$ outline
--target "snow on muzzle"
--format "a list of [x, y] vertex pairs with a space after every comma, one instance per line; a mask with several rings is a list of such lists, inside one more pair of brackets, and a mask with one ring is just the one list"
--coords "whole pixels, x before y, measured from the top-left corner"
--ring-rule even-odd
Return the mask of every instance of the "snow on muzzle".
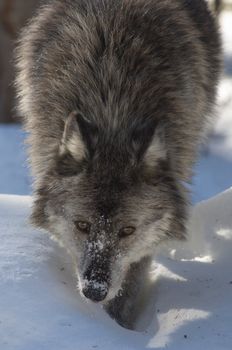
[[101, 258], [97, 257], [99, 258], [93, 259], [89, 262], [88, 266], [83, 273], [82, 288], [82, 292], [85, 297], [95, 302], [99, 302], [104, 300], [108, 294], [109, 286], [109, 260], [102, 256]]
[[87, 298], [95, 302], [99, 302], [104, 300], [106, 297], [108, 293], [108, 286], [107, 282], [100, 282], [93, 280], [91, 281], [84, 281], [84, 286], [82, 290], [83, 295]]

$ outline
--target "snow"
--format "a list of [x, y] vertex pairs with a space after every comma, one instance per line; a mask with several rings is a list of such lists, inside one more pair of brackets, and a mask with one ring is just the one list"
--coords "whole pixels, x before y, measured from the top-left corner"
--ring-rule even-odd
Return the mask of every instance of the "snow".
[[[34, 229], [29, 225], [28, 220], [32, 200], [30, 196], [21, 196], [31, 194], [31, 179], [29, 175], [24, 142], [25, 134], [18, 125], [10, 126], [0, 126], [0, 194], [0, 261], [0, 350], [87, 350], [91, 349], [112, 350], [116, 349], [129, 350], [158, 349], [183, 350], [200, 350], [208, 347], [212, 350], [232, 350], [232, 261], [231, 257], [232, 245], [232, 189], [222, 192], [232, 186], [232, 28], [232, 12], [224, 12], [221, 18], [225, 57], [225, 72], [219, 88], [218, 116], [209, 143], [204, 146], [200, 159], [195, 168], [195, 174], [192, 186], [194, 207], [190, 216], [188, 241], [180, 243], [171, 242], [169, 246], [164, 246], [155, 257], [150, 275], [151, 282], [143, 312], [137, 326], [137, 331], [129, 331], [118, 326], [103, 310], [99, 305], [86, 301], [77, 291], [75, 274], [70, 258], [65, 251], [47, 237], [46, 233]], [[102, 247], [99, 241], [98, 249]]]
[[2, 124], [0, 127], [0, 167], [1, 171], [0, 178], [0, 193], [9, 194], [29, 194], [31, 191], [31, 181], [28, 173], [28, 165], [26, 161], [26, 154], [25, 150], [26, 148], [24, 144], [25, 134], [21, 129], [19, 125], [6, 125]]
[[[208, 201], [200, 203], [194, 208], [189, 225], [189, 239], [187, 243], [178, 247], [170, 252], [170, 259], [164, 256], [161, 260], [161, 274], [158, 283], [158, 294], [155, 306], [163, 313], [159, 321], [160, 325], [159, 330], [153, 339], [153, 344], [163, 346], [171, 343], [170, 349], [184, 349], [187, 345], [187, 349], [202, 349], [207, 346], [211, 349], [232, 349], [232, 337], [231, 330], [232, 314], [230, 309], [232, 294], [231, 250], [232, 246], [232, 189]], [[166, 278], [166, 269], [176, 275]], [[186, 343], [183, 343], [183, 334], [187, 336]]]
[[232, 245], [232, 189], [216, 197], [197, 205], [193, 210], [189, 224], [189, 238], [187, 242], [175, 243], [163, 248], [154, 261], [151, 273], [152, 284], [150, 289], [143, 314], [138, 325], [139, 331], [129, 331], [122, 328], [109, 318], [99, 305], [88, 302], [79, 295], [76, 286], [76, 278], [70, 258], [65, 251], [52, 242], [44, 232], [33, 230], [27, 221], [30, 210], [31, 198], [26, 196], [0, 196], [0, 307], [0, 349], [9, 350], [40, 350], [75, 349], [82, 350], [91, 349], [112, 350], [120, 348], [124, 350], [163, 349], [186, 349], [190, 350], [203, 349], [207, 346], [212, 350], [231, 349], [232, 343], [231, 325], [232, 321], [232, 261], [231, 257]]

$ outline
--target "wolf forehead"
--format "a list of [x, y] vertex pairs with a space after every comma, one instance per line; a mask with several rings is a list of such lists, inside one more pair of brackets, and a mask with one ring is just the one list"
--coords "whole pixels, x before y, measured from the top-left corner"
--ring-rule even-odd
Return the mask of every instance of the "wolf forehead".
[[100, 174], [96, 175], [96, 171], [88, 176], [85, 170], [81, 174], [74, 177], [66, 178], [60, 178], [57, 183], [58, 187], [58, 191], [54, 191], [54, 195], [55, 205], [68, 211], [67, 215], [74, 219], [78, 217], [85, 219], [91, 218], [91, 220], [99, 227], [105, 226], [109, 227], [113, 218], [120, 220], [120, 217], [130, 217], [134, 215], [136, 211], [133, 207], [134, 205], [133, 193], [135, 190], [133, 187], [133, 179], [124, 181], [123, 179], [116, 176], [109, 178], [110, 174], [107, 172], [99, 178]]

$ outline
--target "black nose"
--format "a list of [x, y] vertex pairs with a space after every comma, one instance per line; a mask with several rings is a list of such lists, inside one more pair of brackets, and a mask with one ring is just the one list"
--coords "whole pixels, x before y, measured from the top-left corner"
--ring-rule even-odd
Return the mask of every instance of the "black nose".
[[82, 293], [83, 293], [85, 297], [95, 302], [99, 302], [104, 300], [106, 297], [108, 292], [108, 288], [106, 284], [107, 283], [102, 283], [91, 281], [82, 289]]

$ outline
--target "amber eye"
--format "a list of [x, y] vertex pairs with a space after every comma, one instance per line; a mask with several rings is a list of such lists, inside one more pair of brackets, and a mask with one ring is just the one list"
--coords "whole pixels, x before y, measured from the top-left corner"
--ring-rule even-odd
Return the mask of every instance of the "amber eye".
[[119, 232], [119, 236], [121, 237], [125, 237], [131, 235], [135, 232], [135, 228], [131, 226], [126, 227], [122, 228]]
[[83, 221], [76, 221], [75, 224], [76, 228], [80, 231], [84, 233], [89, 233], [90, 231], [91, 226], [90, 223]]

